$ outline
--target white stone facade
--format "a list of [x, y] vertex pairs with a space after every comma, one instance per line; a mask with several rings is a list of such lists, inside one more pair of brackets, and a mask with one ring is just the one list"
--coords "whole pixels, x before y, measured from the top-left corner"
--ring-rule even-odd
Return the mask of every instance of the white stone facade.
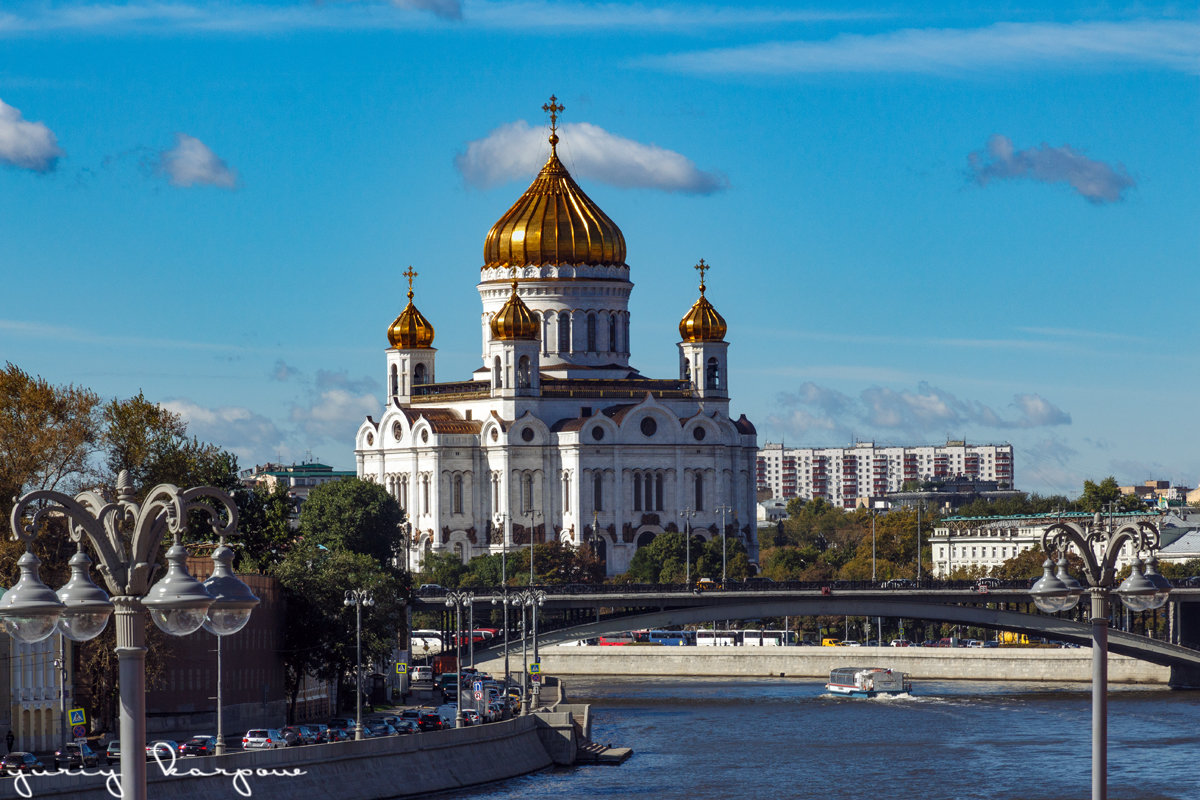
[[905, 481], [947, 479], [961, 476], [977, 480], [997, 481], [1003, 490], [1013, 486], [1013, 449], [1011, 444], [970, 445], [960, 441], [952, 441], [943, 446], [877, 446], [872, 442], [862, 442], [846, 448], [786, 448], [781, 444], [766, 443], [758, 453], [756, 465], [758, 491], [769, 491], [772, 497], [787, 499], [798, 497], [806, 500], [820, 497], [842, 508], [855, 508], [860, 498], [876, 497], [901, 490]]

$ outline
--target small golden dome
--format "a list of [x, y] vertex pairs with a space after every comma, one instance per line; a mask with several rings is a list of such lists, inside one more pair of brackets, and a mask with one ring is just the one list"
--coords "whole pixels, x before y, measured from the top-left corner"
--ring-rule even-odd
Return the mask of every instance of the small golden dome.
[[551, 112], [552, 132], [549, 140], [552, 148], [551, 156], [529, 188], [490, 230], [485, 241], [484, 268], [550, 265], [599, 265], [624, 264], [626, 253], [625, 239], [619, 228], [581, 189], [558, 158], [556, 152], [558, 137], [556, 131], [557, 112], [563, 110], [551, 97], [551, 104], [542, 108]]
[[727, 325], [724, 319], [707, 299], [705, 295], [706, 288], [703, 273], [710, 268], [702, 258], [696, 268], [701, 274], [699, 289], [700, 296], [680, 322], [679, 329], [681, 339], [685, 342], [722, 342], [727, 331]]
[[403, 274], [408, 277], [409, 284], [407, 305], [388, 329], [388, 339], [392, 348], [407, 349], [430, 348], [434, 337], [434, 328], [428, 320], [413, 304], [412, 279], [418, 274], [409, 267]]
[[518, 279], [512, 278], [512, 293], [502, 308], [490, 321], [490, 328], [493, 339], [505, 341], [529, 339], [537, 341], [540, 337], [540, 325], [536, 316], [520, 298], [517, 292]]

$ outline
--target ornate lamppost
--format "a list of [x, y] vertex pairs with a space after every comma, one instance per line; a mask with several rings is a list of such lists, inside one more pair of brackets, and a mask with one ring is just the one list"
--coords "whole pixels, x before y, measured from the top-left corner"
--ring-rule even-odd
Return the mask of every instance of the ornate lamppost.
[[344, 596], [344, 606], [349, 607], [353, 606], [356, 611], [356, 714], [355, 737], [356, 741], [362, 740], [364, 735], [362, 720], [362, 696], [363, 692], [362, 677], [361, 628], [362, 607], [373, 607], [375, 601], [369, 589], [346, 589]]
[[685, 569], [685, 581], [690, 590], [691, 587], [690, 572], [690, 542], [691, 538], [690, 531], [690, 520], [695, 517], [697, 512], [689, 506], [679, 512], [679, 516], [685, 520], [685, 560], [686, 564]]
[[530, 580], [529, 585], [532, 587], [535, 581], [534, 560], [534, 535], [536, 527], [536, 520], [543, 517], [543, 512], [532, 509], [528, 509], [526, 513], [529, 517], [530, 521], [529, 536], [530, 549], [529, 553], [530, 561]]
[[500, 599], [493, 597], [492, 602], [493, 606], [500, 602], [503, 606], [503, 637], [504, 681], [505, 691], [507, 691], [509, 679], [509, 642], [508, 593], [506, 569], [506, 563], [508, 532], [506, 524], [507, 516], [504, 512], [497, 512], [495, 516], [495, 524], [500, 528], [502, 543], [502, 559], [501, 563], [502, 573], [501, 589], [502, 595]]
[[[180, 541], [192, 512], [204, 516], [222, 541], [237, 530], [237, 510], [230, 495], [210, 486], [183, 490], [165, 483], [152, 487], [141, 504], [135, 503], [132, 483], [126, 470], [118, 476], [116, 502], [97, 491], [86, 491], [74, 497], [47, 489], [30, 492], [17, 500], [9, 517], [13, 539], [25, 542], [25, 552], [18, 561], [20, 579], [0, 600], [0, 616], [9, 634], [25, 644], [40, 641], [59, 631], [71, 641], [84, 642], [100, 635], [115, 609], [120, 703], [120, 739], [132, 745], [146, 741], [145, 700], [145, 618], [147, 613], [163, 632], [182, 637], [205, 627], [219, 636], [233, 634], [245, 626], [258, 599], [230, 570], [226, 580], [202, 584], [186, 572], [187, 551]], [[65, 520], [67, 533], [78, 548], [70, 560], [71, 577], [56, 594], [41, 581], [31, 543], [47, 522]], [[124, 798], [147, 800], [146, 760], [139, 746], [122, 748], [120, 784]], [[85, 540], [101, 561], [98, 566], [112, 597], [92, 581], [88, 572], [92, 562], [84, 550]], [[168, 533], [174, 541], [166, 553], [167, 573], [153, 585], [160, 546]]]
[[[538, 664], [537, 627], [537, 609], [543, 605], [547, 596], [545, 592], [539, 589], [523, 589], [513, 593], [511, 601], [514, 605], [530, 608], [532, 637], [533, 662]], [[540, 683], [529, 681], [529, 662], [526, 658], [523, 680], [526, 696], [533, 695], [532, 703], [536, 704], [537, 697], [540, 691]], [[526, 701], [521, 714], [529, 714], [530, 701]]]
[[715, 510], [721, 514], [721, 529], [722, 551], [722, 589], [725, 589], [727, 560], [726, 549], [726, 514], [733, 510], [728, 504], [718, 506]]
[[461, 639], [462, 628], [461, 621], [461, 613], [463, 605], [470, 605], [473, 609], [474, 593], [469, 591], [450, 591], [446, 593], [445, 602], [446, 606], [455, 608], [456, 631], [455, 635], [456, 651], [456, 709], [455, 728], [464, 728], [464, 719], [462, 709], [462, 690]]
[[[1092, 639], [1092, 768], [1091, 772], [1092, 800], [1107, 800], [1107, 671], [1109, 596], [1116, 595], [1132, 611], [1143, 611], [1161, 607], [1166, 602], [1172, 586], [1158, 571], [1154, 552], [1159, 548], [1159, 530], [1152, 522], [1141, 520], [1116, 527], [1096, 513], [1090, 526], [1060, 520], [1046, 528], [1042, 537], [1042, 548], [1048, 554], [1056, 550], [1059, 554], [1057, 564], [1046, 558], [1043, 576], [1029, 589], [1034, 601], [1047, 614], [1073, 609], [1086, 589], [1067, 572], [1066, 552], [1073, 547], [1084, 562], [1084, 571], [1091, 602], [1090, 614]], [[1130, 575], [1114, 590], [1116, 563], [1126, 544], [1132, 544], [1135, 554]], [[1142, 552], [1148, 553], [1148, 565], [1143, 573]]]

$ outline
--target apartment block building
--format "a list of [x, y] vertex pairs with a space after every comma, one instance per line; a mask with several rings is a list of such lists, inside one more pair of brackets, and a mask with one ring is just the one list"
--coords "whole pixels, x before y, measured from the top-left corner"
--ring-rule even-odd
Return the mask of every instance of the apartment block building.
[[780, 443], [766, 443], [757, 453], [757, 489], [776, 498], [802, 498], [806, 500], [820, 497], [842, 508], [855, 508], [861, 498], [877, 497], [901, 491], [906, 481], [942, 481], [958, 478], [996, 482], [1001, 490], [1013, 487], [1013, 448], [1011, 444], [971, 445], [962, 440], [950, 440], [944, 445], [914, 446], [878, 446], [873, 442], [857, 442], [845, 448], [788, 448]]

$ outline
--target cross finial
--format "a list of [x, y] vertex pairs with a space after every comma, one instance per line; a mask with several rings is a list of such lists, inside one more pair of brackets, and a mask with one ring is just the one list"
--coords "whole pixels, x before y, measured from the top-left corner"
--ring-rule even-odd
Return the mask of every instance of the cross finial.
[[549, 113], [551, 121], [551, 135], [548, 139], [552, 146], [552, 153], [556, 153], [556, 146], [559, 140], [556, 131], [556, 125], [558, 113], [564, 111], [565, 107], [561, 104], [557, 104], [557, 99], [555, 95], [551, 95], [548, 103], [542, 106], [542, 110]]
[[406, 271], [401, 274], [408, 278], [408, 299], [411, 301], [413, 297], [413, 278], [420, 274], [414, 270], [410, 264]]
[[698, 263], [694, 267], [700, 274], [700, 284], [699, 289], [702, 295], [705, 291], [705, 273], [711, 269], [711, 265], [707, 264], [704, 259], [700, 259]]

